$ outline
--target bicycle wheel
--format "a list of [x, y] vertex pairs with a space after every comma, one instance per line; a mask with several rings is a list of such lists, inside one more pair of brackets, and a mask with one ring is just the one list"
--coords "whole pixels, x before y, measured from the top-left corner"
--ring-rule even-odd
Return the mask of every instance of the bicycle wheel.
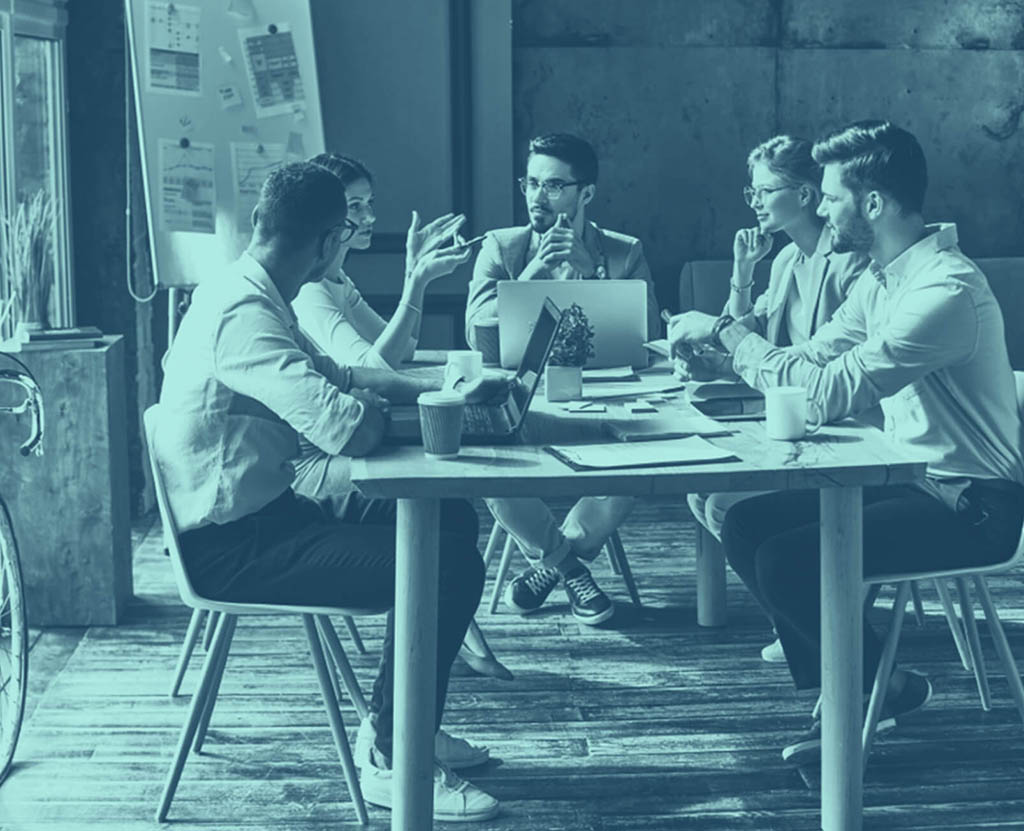
[[0, 500], [0, 784], [8, 773], [18, 739], [24, 712], [27, 682], [28, 656], [27, 630], [21, 573], [17, 547], [6, 505]]

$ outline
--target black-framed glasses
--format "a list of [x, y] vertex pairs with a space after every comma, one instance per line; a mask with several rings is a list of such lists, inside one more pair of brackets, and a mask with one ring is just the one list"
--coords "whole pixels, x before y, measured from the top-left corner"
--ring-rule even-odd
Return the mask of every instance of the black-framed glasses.
[[578, 181], [565, 181], [557, 179], [552, 179], [541, 182], [535, 179], [527, 177], [519, 177], [517, 181], [523, 194], [527, 195], [541, 189], [547, 198], [552, 200], [559, 199], [565, 187], [574, 186], [580, 186], [582, 183]]
[[799, 185], [788, 184], [776, 187], [760, 187], [756, 188], [749, 186], [743, 187], [743, 196], [747, 205], [752, 207], [755, 202], [763, 202], [765, 195], [774, 193], [788, 189], [796, 189]]
[[351, 239], [354, 234], [358, 231], [359, 225], [352, 220], [346, 217], [343, 223], [340, 223], [343, 229], [340, 235], [339, 239], [341, 243], [344, 243]]

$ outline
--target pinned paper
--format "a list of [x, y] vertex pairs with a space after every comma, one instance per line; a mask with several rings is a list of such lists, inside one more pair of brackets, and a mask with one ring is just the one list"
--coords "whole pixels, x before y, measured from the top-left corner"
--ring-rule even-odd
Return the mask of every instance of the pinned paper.
[[146, 81], [147, 90], [151, 92], [193, 96], [200, 96], [200, 7], [150, 0], [146, 22], [146, 31], [148, 62]]
[[159, 141], [160, 200], [161, 210], [160, 215], [162, 229], [168, 231], [183, 231], [215, 234], [215, 201], [214, 144], [193, 142], [187, 139], [164, 139]]
[[236, 87], [232, 84], [223, 84], [218, 87], [218, 92], [221, 108], [225, 110], [240, 108], [243, 104], [241, 96]]
[[307, 156], [304, 147], [304, 140], [302, 134], [295, 131], [291, 131], [288, 136], [285, 156], [290, 160], [302, 160]]
[[230, 144], [236, 220], [239, 230], [244, 232], [251, 230], [251, 219], [252, 211], [258, 200], [261, 187], [269, 174], [284, 162], [285, 147], [283, 143], [234, 142]]
[[296, 113], [296, 108], [305, 109], [305, 95], [290, 25], [285, 22], [258, 28], [240, 29], [239, 34], [248, 79], [256, 113], [259, 118]]

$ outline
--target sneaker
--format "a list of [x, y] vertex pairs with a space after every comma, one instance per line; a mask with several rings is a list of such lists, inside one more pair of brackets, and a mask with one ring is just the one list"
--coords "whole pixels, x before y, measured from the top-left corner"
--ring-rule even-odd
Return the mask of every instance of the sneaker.
[[[472, 745], [468, 741], [452, 736], [442, 729], [435, 735], [434, 754], [436, 759], [451, 768], [457, 770], [478, 766], [489, 760], [489, 748]], [[355, 764], [362, 768], [370, 762], [370, 753], [376, 734], [376, 729], [370, 718], [366, 718], [361, 721], [357, 734], [353, 754]]]
[[587, 625], [596, 625], [609, 619], [614, 613], [614, 606], [611, 600], [595, 583], [590, 572], [581, 566], [570, 575], [564, 575], [562, 581], [573, 616], [579, 621]]
[[906, 680], [900, 693], [896, 696], [887, 696], [882, 708], [882, 716], [897, 719], [923, 708], [931, 699], [933, 692], [929, 679], [925, 676], [914, 672], [906, 671]]
[[[450, 822], [477, 822], [493, 818], [499, 812], [499, 803], [495, 798], [460, 777], [445, 765], [435, 762], [433, 773], [433, 815], [435, 820]], [[360, 770], [360, 786], [365, 802], [387, 809], [392, 807], [393, 776], [390, 768], [377, 764], [373, 758]]]
[[[782, 753], [782, 759], [799, 766], [814, 764], [820, 764], [821, 752], [821, 719], [815, 719], [810, 728], [794, 742], [783, 748]], [[883, 713], [879, 719], [875, 731], [876, 735], [892, 729], [896, 726], [896, 719]]]
[[559, 581], [560, 575], [557, 569], [542, 567], [530, 568], [512, 580], [506, 590], [504, 599], [506, 604], [522, 615], [530, 614], [540, 608]]
[[786, 663], [786, 658], [780, 641], [777, 637], [776, 640], [762, 648], [761, 655], [763, 661], [771, 663]]

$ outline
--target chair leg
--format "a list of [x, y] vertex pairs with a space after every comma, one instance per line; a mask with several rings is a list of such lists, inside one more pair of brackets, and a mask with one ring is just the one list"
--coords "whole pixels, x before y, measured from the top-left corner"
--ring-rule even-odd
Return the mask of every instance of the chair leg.
[[922, 599], [917, 581], [910, 581], [912, 599], [916, 623], [919, 628], [924, 627], [926, 621], [924, 612]]
[[968, 586], [965, 577], [955, 577], [959, 596], [961, 616], [964, 620], [968, 643], [974, 668], [974, 672], [982, 707], [985, 712], [991, 710], [991, 697], [983, 655], [976, 621], [974, 617]]
[[617, 558], [616, 553], [613, 547], [610, 543], [610, 536], [608, 541], [605, 545], [605, 549], [612, 571], [616, 575], [622, 575], [622, 569]]
[[632, 601], [639, 609], [642, 605], [635, 580], [619, 535], [617, 531], [609, 536], [606, 545], [610, 558], [618, 563], [619, 567], [618, 572], [622, 577]]
[[872, 583], [869, 587], [865, 597], [864, 606], [865, 610], [870, 610], [874, 605], [883, 585], [879, 583]]
[[369, 714], [369, 708], [357, 679], [344, 651], [343, 647], [329, 618], [318, 614], [315, 622], [327, 648], [327, 652], [335, 668], [340, 673], [343, 685], [360, 719], [366, 718]]
[[475, 672], [502, 680], [513, 680], [514, 676], [494, 655], [474, 618], [470, 622], [463, 645], [460, 649], [460, 656]]
[[1019, 671], [1011, 651], [1002, 625], [984, 577], [980, 575], [974, 575], [974, 581], [993, 639], [997, 651], [1000, 657], [1008, 683], [1020, 716], [1024, 720], [1024, 688]]
[[945, 580], [937, 578], [933, 581], [944, 610], [945, 616], [958, 653], [964, 669], [969, 672], [973, 672], [973, 663], [969, 646], [966, 641], [963, 627], [958, 617], [947, 585]]
[[366, 654], [367, 651], [355, 622], [351, 616], [345, 615], [343, 618], [349, 633], [350, 638], [360, 654]]
[[212, 716], [226, 664], [238, 616], [233, 616], [235, 620], [228, 632], [224, 642], [216, 653], [217, 662], [214, 666], [214, 671], [212, 691], [206, 702], [206, 706], [198, 724], [193, 743], [193, 752], [197, 754], [201, 753], [210, 721]]
[[862, 731], [863, 760], [866, 767], [872, 744], [891, 676], [908, 598], [912, 594], [911, 581], [903, 581], [898, 586], [896, 599], [892, 611], [892, 618], [889, 630], [879, 662]]
[[490, 604], [489, 611], [492, 614], [496, 613], [504, 584], [511, 562], [512, 554], [515, 542], [510, 534], [506, 539], [504, 547], [496, 576]]
[[[369, 820], [359, 784], [358, 777], [342, 719], [338, 702], [329, 678], [327, 664], [321, 645], [316, 624], [312, 615], [302, 614], [302, 620], [306, 632], [309, 649], [316, 673], [335, 744], [342, 766], [348, 789], [361, 825], [369, 825]], [[325, 631], [327, 627], [322, 627], [321, 632]]]
[[500, 524], [495, 520], [493, 525], [482, 557], [485, 568], [489, 563], [501, 542], [501, 535], [504, 530]]
[[193, 609], [179, 656], [169, 694], [172, 699], [179, 693], [181, 684], [196, 644], [203, 619], [206, 613], [200, 609]]
[[215, 629], [214, 642], [218, 648], [207, 654], [197, 688], [192, 697], [188, 713], [162, 794], [156, 815], [156, 822], [165, 822], [172, 801], [200, 719], [206, 708], [207, 698], [212, 693], [218, 649], [229, 638], [236, 621], [235, 616], [223, 616]]
[[219, 613], [210, 611], [207, 616], [206, 625], [203, 640], [203, 647], [204, 651], [209, 651], [214, 631], [218, 621]]

